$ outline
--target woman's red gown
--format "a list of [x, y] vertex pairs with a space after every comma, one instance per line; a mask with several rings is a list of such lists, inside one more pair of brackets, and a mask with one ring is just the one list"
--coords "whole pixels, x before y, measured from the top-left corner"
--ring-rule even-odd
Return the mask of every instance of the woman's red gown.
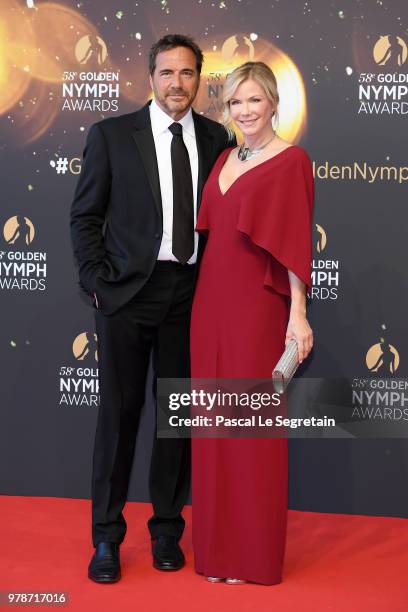
[[[219, 157], [205, 185], [196, 230], [208, 233], [208, 239], [201, 264], [192, 311], [191, 336], [191, 360], [192, 378], [268, 378], [283, 350], [288, 319], [290, 288], [287, 270], [291, 270], [310, 288], [311, 256], [311, 226], [313, 195], [313, 175], [310, 161], [303, 148], [292, 146], [242, 174], [223, 195], [219, 189], [219, 175], [230, 149], [226, 149]], [[229, 577], [265, 584], [274, 584], [281, 581], [286, 532], [287, 500], [287, 439], [193, 439], [192, 446], [193, 541], [196, 571], [206, 576]]]

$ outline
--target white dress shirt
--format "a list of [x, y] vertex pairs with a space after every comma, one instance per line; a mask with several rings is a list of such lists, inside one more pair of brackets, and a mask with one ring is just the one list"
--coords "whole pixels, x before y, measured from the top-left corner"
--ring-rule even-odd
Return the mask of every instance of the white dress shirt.
[[[173, 207], [173, 189], [171, 155], [171, 143], [173, 136], [168, 128], [175, 121], [161, 109], [153, 99], [150, 105], [150, 116], [158, 166], [163, 214], [163, 236], [157, 260], [165, 260], [178, 261], [172, 251]], [[191, 169], [193, 187], [194, 209], [194, 228], [197, 220], [197, 194], [198, 172], [198, 156], [193, 117], [191, 107], [186, 115], [178, 121], [183, 127], [183, 139], [188, 152]], [[191, 264], [196, 262], [198, 241], [198, 234], [194, 231], [194, 253], [187, 263]]]

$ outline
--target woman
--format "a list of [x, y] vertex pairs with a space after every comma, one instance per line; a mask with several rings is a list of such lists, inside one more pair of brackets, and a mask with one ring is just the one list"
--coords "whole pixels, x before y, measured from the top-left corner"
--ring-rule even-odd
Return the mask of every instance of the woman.
[[[276, 135], [272, 126], [279, 100], [275, 76], [263, 62], [247, 62], [229, 74], [224, 87], [225, 121], [232, 120], [243, 134], [244, 142], [240, 147], [225, 150], [218, 159], [206, 183], [196, 229], [208, 235], [193, 304], [191, 336], [192, 378], [268, 378], [289, 339], [297, 339], [300, 362], [306, 358], [312, 347], [312, 332], [306, 318], [306, 291], [310, 287], [313, 184], [311, 163], [304, 150], [285, 141]], [[230, 585], [248, 581], [267, 584], [280, 583], [285, 544], [287, 504], [287, 439], [194, 439], [193, 444], [193, 539], [196, 571], [214, 582], [226, 579]]]

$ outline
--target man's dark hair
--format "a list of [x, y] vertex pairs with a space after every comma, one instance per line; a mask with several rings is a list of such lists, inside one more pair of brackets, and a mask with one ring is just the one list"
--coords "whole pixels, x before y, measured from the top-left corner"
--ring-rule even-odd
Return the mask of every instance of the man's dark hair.
[[178, 47], [185, 47], [190, 49], [194, 53], [196, 60], [196, 67], [199, 74], [201, 73], [201, 70], [204, 59], [202, 51], [190, 36], [178, 34], [168, 34], [156, 42], [151, 48], [149, 54], [149, 69], [150, 75], [153, 75], [156, 65], [156, 58], [159, 53]]

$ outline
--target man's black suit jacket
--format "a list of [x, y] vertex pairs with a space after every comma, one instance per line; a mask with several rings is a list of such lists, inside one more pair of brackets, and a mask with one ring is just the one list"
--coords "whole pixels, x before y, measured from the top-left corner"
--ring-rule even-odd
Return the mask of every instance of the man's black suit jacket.
[[[154, 267], [161, 243], [163, 227], [161, 193], [155, 148], [150, 119], [149, 102], [138, 111], [117, 117], [105, 119], [91, 126], [84, 151], [82, 168], [71, 209], [71, 233], [75, 260], [79, 269], [79, 281], [83, 296], [92, 304], [92, 295], [96, 293], [99, 309], [105, 314], [112, 314], [133, 297], [147, 281]], [[223, 126], [193, 111], [199, 166], [197, 196], [197, 208], [200, 204], [203, 186], [216, 159], [227, 146], [236, 146], [235, 137], [230, 135]], [[200, 240], [199, 252], [203, 248]]]

